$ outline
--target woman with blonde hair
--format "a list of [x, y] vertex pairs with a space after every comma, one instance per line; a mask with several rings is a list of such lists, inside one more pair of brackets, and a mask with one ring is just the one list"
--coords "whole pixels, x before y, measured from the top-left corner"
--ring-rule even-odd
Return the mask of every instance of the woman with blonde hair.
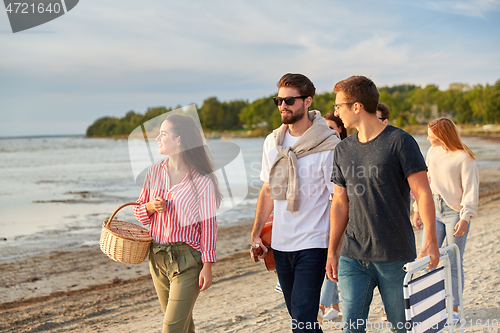
[[[479, 176], [474, 154], [460, 139], [456, 126], [450, 119], [440, 118], [429, 123], [427, 140], [432, 144], [427, 153], [426, 160], [431, 190], [433, 194], [436, 212], [436, 224], [438, 245], [446, 246], [455, 243], [459, 248], [461, 264], [463, 259], [467, 236], [469, 232], [471, 219], [475, 216], [478, 208]], [[464, 275], [463, 264], [461, 272], [457, 271], [455, 251], [450, 251], [449, 255], [452, 269], [453, 307], [455, 320], [458, 320], [459, 297], [458, 292], [458, 274], [460, 273], [462, 278], [462, 291], [464, 282]], [[413, 223], [419, 230], [421, 227], [420, 217], [415, 204]]]
[[134, 209], [134, 215], [144, 225], [150, 224], [149, 231], [153, 239], [149, 256], [149, 265], [154, 285], [164, 313], [163, 328], [162, 332], [195, 332], [192, 311], [199, 292], [209, 288], [212, 281], [212, 263], [216, 261], [216, 243], [217, 235], [216, 212], [222, 199], [218, 186], [217, 179], [213, 173], [214, 169], [200, 131], [191, 117], [183, 115], [170, 114], [161, 125], [159, 134], [156, 138], [159, 153], [168, 157], [164, 160], [154, 164], [148, 170], [140, 196]]

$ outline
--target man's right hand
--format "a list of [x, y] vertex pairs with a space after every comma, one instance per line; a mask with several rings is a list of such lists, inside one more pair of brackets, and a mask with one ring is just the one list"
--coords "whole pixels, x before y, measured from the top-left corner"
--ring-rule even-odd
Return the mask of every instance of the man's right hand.
[[427, 265], [427, 269], [431, 269], [436, 267], [439, 263], [440, 259], [440, 255], [439, 248], [436, 243], [428, 243], [426, 242], [422, 248], [417, 258], [418, 259], [419, 259], [425, 256], [429, 256], [430, 257], [430, 261], [428, 267]]
[[267, 219], [273, 211], [274, 206], [274, 202], [271, 197], [268, 181], [263, 184], [258, 198], [256, 210], [254, 223], [250, 237], [251, 239], [251, 256], [255, 261], [259, 261], [259, 259], [264, 259], [268, 251], [267, 247], [263, 245], [262, 240], [260, 236], [265, 225]]
[[339, 260], [338, 256], [334, 255], [328, 255], [327, 259], [326, 268], [327, 278], [332, 281], [337, 282], [338, 282], [338, 268]]
[[259, 259], [264, 259], [264, 258], [267, 254], [268, 250], [266, 246], [264, 246], [260, 237], [252, 237], [251, 256], [255, 262], [259, 261]]

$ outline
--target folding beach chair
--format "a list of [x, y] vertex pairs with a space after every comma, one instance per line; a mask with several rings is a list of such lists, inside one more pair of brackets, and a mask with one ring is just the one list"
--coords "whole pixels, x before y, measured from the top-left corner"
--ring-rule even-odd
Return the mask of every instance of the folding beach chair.
[[[454, 332], [455, 327], [465, 320], [463, 310], [462, 289], [460, 255], [457, 244], [452, 244], [440, 250], [440, 262], [437, 269], [427, 272], [425, 270], [430, 261], [430, 257], [428, 256], [405, 265], [404, 269], [407, 273], [404, 280], [404, 291], [406, 314], [406, 327], [408, 333], [430, 333], [441, 332], [448, 329], [448, 332]], [[449, 257], [447, 252], [453, 249], [456, 253], [458, 273], [459, 303], [459, 319], [458, 323], [454, 323], [453, 316], [453, 300], [452, 285], [451, 266]], [[422, 271], [426, 273], [414, 279], [412, 279], [415, 274]], [[463, 332], [463, 327], [461, 327], [459, 332]]]

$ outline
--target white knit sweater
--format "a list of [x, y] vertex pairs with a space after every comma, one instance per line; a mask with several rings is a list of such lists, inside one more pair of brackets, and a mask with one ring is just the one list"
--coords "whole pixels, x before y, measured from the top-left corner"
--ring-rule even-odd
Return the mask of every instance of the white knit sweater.
[[452, 151], [446, 150], [441, 147], [430, 147], [426, 157], [426, 163], [428, 167], [428, 173], [430, 180], [430, 186], [433, 194], [439, 194], [448, 206], [460, 213], [460, 218], [469, 221], [472, 217], [476, 216], [478, 206], [479, 190], [479, 173], [475, 161], [470, 159], [465, 150]]

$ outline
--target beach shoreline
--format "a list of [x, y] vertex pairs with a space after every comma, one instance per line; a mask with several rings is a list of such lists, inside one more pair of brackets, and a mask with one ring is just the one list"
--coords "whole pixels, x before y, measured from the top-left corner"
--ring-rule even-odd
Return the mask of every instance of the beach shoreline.
[[[0, 332], [131, 332], [160, 331], [163, 316], [150, 278], [147, 260], [137, 266], [114, 262], [101, 252], [97, 244], [74, 247], [8, 260], [0, 259]], [[235, 226], [220, 228], [217, 247], [218, 261], [213, 267], [214, 281], [211, 288], [201, 293], [194, 310], [194, 319], [198, 332], [281, 332], [290, 331], [290, 319], [281, 294], [273, 290], [277, 280], [275, 273], [266, 271], [263, 263], [253, 263], [249, 256], [251, 223]], [[500, 236], [500, 227], [497, 220], [500, 215], [500, 169], [480, 169], [480, 203], [478, 217], [473, 219], [465, 253], [464, 263], [465, 271], [464, 307], [466, 318], [472, 325], [467, 324], [466, 332], [482, 332], [491, 330], [478, 325], [478, 321], [491, 323], [500, 320]], [[380, 321], [381, 298], [376, 292], [368, 320], [374, 324]], [[337, 332], [339, 322], [334, 322], [324, 331]], [[420, 247], [421, 231], [415, 230], [417, 248]], [[388, 330], [373, 328], [368, 332], [384, 332]]]

